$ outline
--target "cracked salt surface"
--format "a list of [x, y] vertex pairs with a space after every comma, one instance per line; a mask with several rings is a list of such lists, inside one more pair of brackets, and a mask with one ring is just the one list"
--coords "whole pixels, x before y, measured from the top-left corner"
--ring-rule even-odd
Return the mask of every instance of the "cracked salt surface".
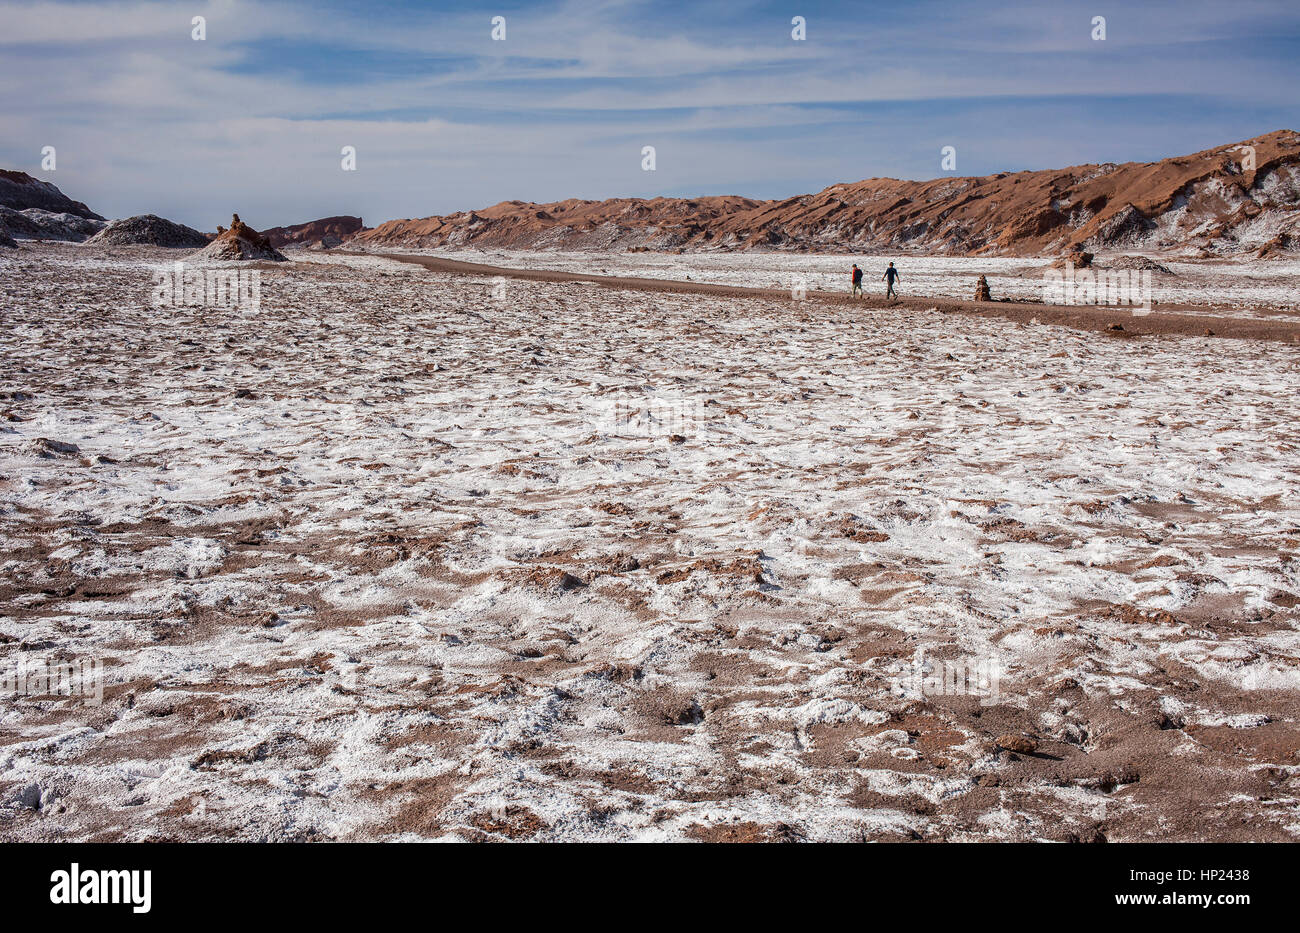
[[[0, 798], [5, 839], [1069, 839], [1294, 839], [1295, 814], [1275, 801], [1297, 795], [1300, 669], [1300, 463], [1295, 436], [1300, 359], [1287, 345], [1191, 338], [1130, 340], [954, 315], [867, 315], [838, 307], [531, 283], [497, 303], [483, 284], [373, 257], [313, 256], [263, 272], [260, 314], [149, 308], [150, 270], [169, 253], [36, 247], [0, 258], [3, 303], [0, 447], [0, 663], [91, 656], [105, 663], [104, 705], [9, 695], [0, 700]], [[932, 663], [996, 663], [999, 700], [898, 690], [922, 656]], [[1008, 754], [995, 741], [1008, 733], [1034, 736], [1035, 754]], [[78, 452], [41, 456], [29, 444], [40, 437], [76, 444]]]

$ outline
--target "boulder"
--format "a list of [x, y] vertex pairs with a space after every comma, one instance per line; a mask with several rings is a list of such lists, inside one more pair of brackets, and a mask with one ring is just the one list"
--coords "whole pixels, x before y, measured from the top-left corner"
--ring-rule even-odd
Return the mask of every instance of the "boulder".
[[1019, 734], [1006, 734], [999, 737], [995, 740], [996, 747], [1020, 754], [1032, 754], [1036, 752], [1038, 745], [1036, 740], [1031, 737]]
[[80, 452], [79, 446], [73, 443], [55, 440], [44, 437], [39, 437], [27, 442], [26, 451], [36, 456], [48, 459], [56, 457], [67, 457], [75, 455]]
[[1067, 266], [1072, 266], [1077, 269], [1091, 267], [1095, 254], [1086, 251], [1076, 245], [1069, 250], [1065, 255], [1060, 257], [1051, 263], [1050, 268], [1063, 268]]

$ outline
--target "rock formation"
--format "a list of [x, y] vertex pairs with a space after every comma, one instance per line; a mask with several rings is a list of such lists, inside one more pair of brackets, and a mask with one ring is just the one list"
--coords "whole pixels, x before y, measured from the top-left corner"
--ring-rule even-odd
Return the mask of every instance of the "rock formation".
[[974, 301], [979, 302], [985, 302], [992, 301], [990, 290], [985, 276], [981, 274], [977, 280]]
[[1106, 268], [1113, 269], [1129, 269], [1171, 275], [1173, 274], [1169, 268], [1147, 257], [1126, 255], [1121, 256], [1106, 263]]
[[288, 261], [285, 257], [275, 248], [265, 236], [242, 222], [237, 214], [233, 214], [230, 229], [218, 228], [218, 235], [209, 243], [190, 258], [194, 259], [221, 260], [245, 260]]
[[1300, 224], [1290, 230], [1282, 232], [1259, 248], [1256, 254], [1256, 258], [1264, 259], [1279, 256], [1294, 251], [1300, 247]]
[[98, 232], [104, 225], [104, 218], [92, 211], [83, 203], [69, 199], [53, 184], [39, 180], [23, 172], [0, 170], [0, 244], [8, 245], [20, 239], [80, 241]]
[[38, 208], [30, 208], [19, 211], [0, 206], [0, 231], [15, 239], [54, 240], [79, 242], [96, 233], [105, 226], [104, 222], [69, 213], [54, 213]]
[[86, 244], [115, 245], [150, 245], [173, 248], [201, 248], [208, 244], [209, 236], [190, 228], [153, 215], [141, 215], [111, 222], [88, 240]]
[[106, 219], [92, 211], [83, 203], [69, 199], [53, 184], [39, 180], [23, 172], [0, 170], [0, 205], [17, 211], [22, 211], [33, 208], [56, 214], [71, 214], [85, 219], [101, 221]]

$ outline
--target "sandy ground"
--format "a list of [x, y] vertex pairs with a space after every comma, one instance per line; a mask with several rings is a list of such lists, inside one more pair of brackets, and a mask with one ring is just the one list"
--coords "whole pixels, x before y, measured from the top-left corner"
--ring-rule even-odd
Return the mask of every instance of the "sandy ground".
[[[150, 273], [166, 252], [42, 246], [0, 256], [0, 666], [38, 658], [103, 660], [104, 700], [0, 697], [0, 837], [6, 839], [1291, 840], [1300, 837], [1300, 495], [1300, 356], [1287, 343], [1198, 337], [1118, 339], [1057, 327], [901, 308], [866, 320], [849, 305], [604, 288], [579, 282], [511, 282], [499, 299], [483, 281], [378, 258], [311, 256], [263, 272], [261, 311], [149, 307]], [[943, 671], [997, 670], [996, 695], [945, 689]]]

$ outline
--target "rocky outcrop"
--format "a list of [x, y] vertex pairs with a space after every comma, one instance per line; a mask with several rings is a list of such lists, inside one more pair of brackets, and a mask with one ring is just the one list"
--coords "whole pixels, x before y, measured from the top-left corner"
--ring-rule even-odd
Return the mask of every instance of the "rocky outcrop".
[[[1256, 258], [1262, 259], [1279, 257], [1300, 251], [1300, 229], [1283, 231], [1257, 249]], [[1300, 224], [1295, 224], [1295, 228], [1300, 228]]]
[[80, 242], [100, 231], [105, 225], [104, 221], [87, 218], [71, 213], [55, 213], [38, 208], [16, 210], [6, 207], [0, 207], [0, 231], [15, 239], [54, 240]]
[[39, 180], [23, 172], [0, 170], [0, 206], [19, 211], [35, 208], [54, 214], [71, 214], [82, 218], [101, 221], [106, 219], [92, 211], [83, 203], [69, 199], [53, 184]]
[[974, 301], [979, 302], [987, 302], [992, 301], [990, 289], [985, 275], [980, 275], [977, 280]]
[[172, 248], [201, 248], [208, 244], [209, 236], [191, 228], [167, 220], [154, 215], [142, 215], [111, 222], [88, 240], [86, 244], [109, 245], [148, 245]]
[[1125, 204], [1122, 208], [1098, 224], [1095, 232], [1089, 238], [1086, 244], [1101, 247], [1129, 246], [1142, 243], [1145, 235], [1155, 227], [1154, 223], [1132, 204]]
[[266, 229], [263, 233], [274, 247], [281, 248], [297, 246], [316, 249], [333, 248], [346, 242], [364, 229], [362, 218], [344, 215], [320, 219], [300, 224]]
[[829, 187], [818, 193], [775, 201], [760, 201], [739, 197], [572, 200], [543, 204], [509, 201], [481, 210], [414, 220], [394, 220], [352, 237], [350, 248], [425, 248], [458, 246], [585, 250], [845, 250], [857, 252], [920, 252], [963, 255], [1063, 255], [1087, 248], [1165, 250], [1222, 255], [1268, 248], [1270, 256], [1285, 248], [1279, 234], [1300, 224], [1300, 133], [1283, 130], [1237, 143], [1152, 163], [1110, 163], [918, 182], [877, 178]]
[[243, 260], [288, 261], [285, 257], [275, 248], [265, 236], [242, 222], [236, 213], [229, 229], [218, 227], [218, 234], [213, 240], [190, 258], [198, 260]]
[[1148, 271], [1165, 275], [1173, 275], [1169, 268], [1145, 256], [1124, 255], [1107, 262], [1107, 269], [1126, 269], [1142, 271]]
[[1094, 254], [1076, 246], [1061, 257], [1051, 263], [1051, 268], [1064, 268], [1068, 266], [1078, 269], [1091, 268], [1094, 258]]

